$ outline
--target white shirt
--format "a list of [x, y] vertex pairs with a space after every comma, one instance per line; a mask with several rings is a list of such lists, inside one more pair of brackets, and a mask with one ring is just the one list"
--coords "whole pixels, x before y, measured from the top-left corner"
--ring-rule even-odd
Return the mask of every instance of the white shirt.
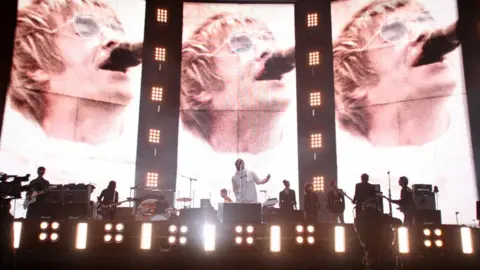
[[244, 170], [242, 171], [236, 171], [235, 175], [232, 177], [232, 181], [233, 189], [235, 193], [236, 201], [238, 203], [257, 203], [257, 197], [256, 184], [264, 184], [255, 173], [251, 171]]

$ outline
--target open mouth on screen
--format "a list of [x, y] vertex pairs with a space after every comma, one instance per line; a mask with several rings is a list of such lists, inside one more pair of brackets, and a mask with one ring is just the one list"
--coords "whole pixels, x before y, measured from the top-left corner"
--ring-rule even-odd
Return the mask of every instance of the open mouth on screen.
[[138, 58], [132, 50], [120, 46], [112, 50], [109, 57], [99, 65], [99, 68], [103, 70], [107, 70], [121, 72], [126, 73], [129, 68], [137, 65], [141, 63], [141, 59]]

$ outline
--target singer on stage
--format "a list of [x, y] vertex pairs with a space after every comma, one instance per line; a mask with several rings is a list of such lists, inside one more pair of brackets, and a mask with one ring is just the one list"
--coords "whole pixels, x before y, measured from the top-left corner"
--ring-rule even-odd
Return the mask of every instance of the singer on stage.
[[235, 174], [232, 178], [233, 191], [234, 191], [237, 204], [238, 203], [258, 203], [257, 196], [256, 185], [260, 185], [264, 184], [268, 182], [270, 178], [270, 173], [262, 180], [253, 172], [245, 169], [245, 165], [243, 159], [237, 159], [235, 163], [236, 170]]

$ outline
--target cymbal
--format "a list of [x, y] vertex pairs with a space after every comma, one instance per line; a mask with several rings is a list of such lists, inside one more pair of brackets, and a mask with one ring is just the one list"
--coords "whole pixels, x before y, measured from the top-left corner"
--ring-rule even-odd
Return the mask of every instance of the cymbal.
[[177, 198], [176, 201], [179, 202], [189, 202], [193, 200], [190, 198], [185, 198], [187, 197], [183, 198]]

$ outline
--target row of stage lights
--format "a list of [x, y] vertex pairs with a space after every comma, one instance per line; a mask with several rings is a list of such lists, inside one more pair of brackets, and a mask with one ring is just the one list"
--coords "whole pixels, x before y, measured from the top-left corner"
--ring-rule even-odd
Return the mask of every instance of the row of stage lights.
[[[186, 225], [172, 225], [168, 225], [168, 245], [173, 246], [178, 244], [181, 246], [186, 246], [188, 242], [189, 227]], [[125, 226], [123, 223], [105, 223], [104, 228], [103, 242], [108, 244], [113, 243], [119, 244], [123, 242]], [[253, 245], [255, 240], [255, 226], [251, 225], [243, 226], [238, 224], [234, 229], [234, 243], [237, 245]], [[301, 245], [305, 244], [311, 245], [315, 244], [315, 226], [311, 225], [296, 225], [294, 230], [295, 232], [294, 237], [296, 245]], [[49, 240], [56, 243], [59, 239], [60, 222], [40, 222], [40, 231], [38, 238], [41, 243]], [[442, 248], [444, 244], [442, 239], [443, 233], [441, 229], [429, 229], [427, 228], [422, 231], [424, 236], [423, 245], [427, 248], [435, 247]], [[216, 235], [216, 226], [212, 224], [203, 224], [203, 245], [205, 251], [215, 251]], [[82, 222], [76, 225], [75, 249], [79, 250], [83, 250], [87, 248], [88, 223]], [[141, 223], [140, 249], [145, 250], [150, 250], [152, 245], [153, 227], [153, 223]], [[270, 252], [281, 252], [282, 235], [281, 230], [281, 226], [275, 225], [270, 225]], [[407, 227], [400, 227], [397, 231], [397, 239], [398, 249], [400, 253], [405, 254], [410, 252], [409, 233]], [[473, 254], [473, 242], [471, 229], [463, 226], [460, 230], [460, 234], [462, 250], [464, 254]], [[341, 226], [335, 226], [334, 231], [334, 251], [338, 253], [343, 253], [346, 249], [345, 227]], [[14, 247], [19, 248], [23, 222], [17, 221], [14, 224]]]

